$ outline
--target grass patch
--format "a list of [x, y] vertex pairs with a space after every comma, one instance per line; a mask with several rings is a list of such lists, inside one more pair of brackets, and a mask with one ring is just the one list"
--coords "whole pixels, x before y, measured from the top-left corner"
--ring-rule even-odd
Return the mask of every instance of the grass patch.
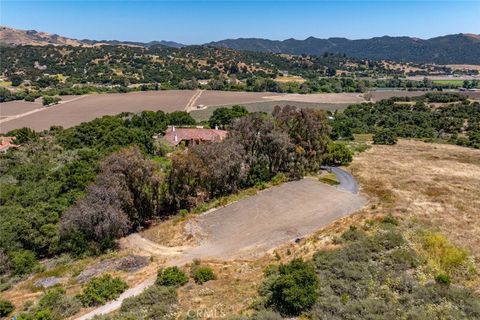
[[12, 83], [9, 81], [0, 81], [0, 86], [4, 87], [8, 87], [12, 86]]
[[364, 142], [364, 143], [368, 142], [372, 142], [373, 140], [373, 134], [368, 134], [368, 133], [366, 134], [353, 134], [354, 140], [356, 142]]
[[464, 80], [452, 79], [453, 80], [446, 79], [444, 80], [434, 80], [431, 82], [435, 85], [450, 85], [459, 86], [463, 86]]
[[463, 268], [464, 271], [466, 266], [468, 270], [468, 254], [466, 250], [457, 247], [451, 243], [447, 238], [440, 234], [430, 231], [425, 231], [420, 233], [419, 239], [422, 254], [427, 258], [427, 265], [434, 271], [452, 276], [460, 273]]
[[339, 182], [336, 177], [335, 174], [331, 173], [327, 173], [326, 175], [321, 175], [323, 176], [319, 177], [319, 181], [327, 184], [330, 185], [334, 186], [339, 185]]

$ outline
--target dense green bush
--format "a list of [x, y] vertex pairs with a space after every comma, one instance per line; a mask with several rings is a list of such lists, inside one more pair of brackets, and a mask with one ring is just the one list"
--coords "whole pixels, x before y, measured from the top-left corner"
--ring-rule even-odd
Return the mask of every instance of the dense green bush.
[[183, 111], [174, 111], [176, 112], [169, 113], [167, 117], [169, 125], [182, 126], [188, 126], [195, 125], [196, 123], [195, 119], [190, 115], [190, 113]]
[[353, 158], [353, 155], [349, 148], [344, 144], [339, 142], [330, 141], [327, 145], [326, 151], [324, 157], [323, 163], [326, 165], [336, 166], [345, 165], [351, 162]]
[[376, 132], [373, 136], [373, 142], [374, 144], [383, 145], [393, 145], [397, 143], [397, 139], [396, 135], [393, 131], [389, 130], [381, 129]]
[[173, 287], [181, 286], [185, 285], [188, 281], [188, 279], [187, 275], [176, 266], [172, 266], [174, 267], [168, 267], [164, 269], [159, 270], [158, 273], [157, 277], [156, 284], [162, 286], [175, 286]]
[[56, 97], [48, 96], [44, 95], [42, 99], [42, 103], [44, 106], [48, 106], [56, 104], [60, 101], [61, 101], [61, 99], [60, 97]]
[[439, 274], [435, 277], [435, 281], [439, 284], [444, 285], [450, 285], [451, 281], [450, 277], [448, 275], [444, 274]]
[[20, 251], [16, 251], [11, 254], [10, 261], [10, 266], [12, 270], [15, 275], [23, 275], [31, 273], [36, 270], [39, 265], [36, 258], [34, 253], [30, 251], [26, 250], [22, 250]]
[[192, 267], [192, 276], [194, 280], [197, 284], [202, 284], [211, 280], [215, 280], [216, 279], [216, 275], [215, 274], [211, 268], [207, 266], [196, 266], [196, 265]]
[[38, 320], [42, 319], [57, 320], [62, 320], [70, 317], [78, 312], [82, 306], [81, 302], [75, 297], [67, 296], [64, 288], [60, 287], [56, 287], [47, 291], [46, 291], [37, 303], [24, 308], [23, 312], [19, 315], [18, 319], [23, 320]]
[[84, 306], [92, 306], [105, 304], [107, 301], [115, 299], [123, 292], [128, 288], [128, 284], [119, 278], [114, 278], [109, 274], [102, 275], [104, 276], [94, 278], [89, 281], [84, 288], [82, 294], [78, 296]]
[[226, 108], [224, 107], [215, 109], [212, 115], [208, 121], [210, 127], [213, 128], [217, 127], [224, 129], [231, 125], [232, 121], [237, 118], [242, 117], [248, 114], [248, 112], [244, 106], [235, 105], [230, 108]]
[[320, 283], [312, 265], [299, 259], [293, 259], [289, 264], [282, 265], [278, 268], [278, 272], [270, 275], [270, 279], [265, 282], [262, 291], [267, 300], [267, 305], [272, 307], [281, 313], [288, 316], [298, 316], [303, 312], [307, 311], [314, 305], [318, 298], [319, 283]]
[[5, 317], [9, 315], [14, 309], [14, 305], [9, 301], [8, 300], [0, 299], [0, 317]]

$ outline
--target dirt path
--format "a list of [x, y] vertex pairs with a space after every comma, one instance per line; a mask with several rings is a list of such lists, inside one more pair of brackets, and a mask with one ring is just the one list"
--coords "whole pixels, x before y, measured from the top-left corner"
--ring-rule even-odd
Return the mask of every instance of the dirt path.
[[189, 112], [196, 109], [195, 106], [196, 102], [200, 97], [202, 94], [204, 90], [197, 90], [192, 97], [191, 97], [186, 106], [185, 109], [186, 112]]
[[[121, 240], [122, 247], [167, 259], [165, 265], [182, 265], [196, 258], [206, 259], [210, 258], [224, 260], [239, 258], [253, 258], [260, 256], [286, 242], [304, 237], [344, 216], [348, 215], [367, 203], [366, 197], [321, 183], [311, 177], [300, 180], [286, 183], [263, 191], [255, 195], [202, 215], [192, 221], [206, 237], [200, 241], [199, 245], [194, 247], [165, 247], [144, 238], [137, 234], [133, 234]], [[109, 313], [119, 308], [124, 299], [139, 294], [146, 288], [154, 283], [157, 274], [154, 274], [139, 285], [124, 292], [118, 299], [77, 318], [77, 320], [84, 320], [91, 319], [96, 315]], [[333, 172], [354, 181], [353, 177], [345, 171], [338, 169]]]

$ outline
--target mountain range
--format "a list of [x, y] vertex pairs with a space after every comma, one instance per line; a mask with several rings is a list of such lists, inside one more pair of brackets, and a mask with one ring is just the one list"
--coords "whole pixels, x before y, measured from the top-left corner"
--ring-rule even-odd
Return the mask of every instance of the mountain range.
[[[352, 40], [344, 38], [334, 38], [322, 39], [311, 37], [304, 40], [290, 39], [281, 41], [258, 38], [247, 38], [229, 39], [208, 43], [204, 45], [228, 48], [238, 50], [245, 50], [298, 55], [304, 54], [311, 55], [321, 55], [327, 52], [345, 54], [350, 57], [366, 59], [415, 62], [422, 63], [453, 64], [480, 64], [480, 35], [476, 34], [462, 33], [426, 39], [422, 39], [411, 37], [395, 37], [385, 36], [368, 39]], [[136, 42], [111, 40], [78, 40], [33, 30], [20, 30], [1, 26], [0, 31], [0, 44], [5, 45], [61, 45], [84, 46], [109, 45], [120, 45], [149, 47], [157, 45], [178, 48], [186, 45], [171, 41]]]

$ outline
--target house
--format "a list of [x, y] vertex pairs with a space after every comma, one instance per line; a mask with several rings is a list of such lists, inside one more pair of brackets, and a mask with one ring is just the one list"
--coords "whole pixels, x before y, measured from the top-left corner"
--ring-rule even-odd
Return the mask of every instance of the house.
[[183, 142], [188, 146], [199, 144], [206, 142], [216, 142], [221, 141], [227, 137], [227, 131], [223, 130], [219, 130], [218, 128], [212, 129], [186, 127], [184, 128], [178, 128], [174, 126], [169, 126], [167, 129], [163, 138], [169, 145], [176, 146]]
[[15, 138], [16, 137], [1, 136], [0, 139], [0, 153], [5, 153], [11, 148], [15, 148], [19, 146], [12, 143], [12, 142]]

